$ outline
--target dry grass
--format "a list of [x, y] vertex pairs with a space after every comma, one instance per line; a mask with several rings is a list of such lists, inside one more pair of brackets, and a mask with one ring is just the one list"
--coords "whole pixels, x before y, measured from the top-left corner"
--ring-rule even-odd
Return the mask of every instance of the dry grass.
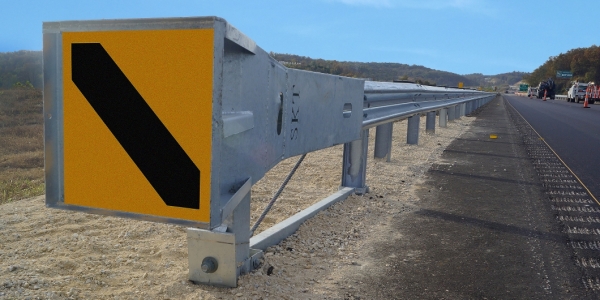
[[0, 205], [5, 203], [43, 194], [44, 192], [44, 178], [43, 111], [42, 93], [36, 90], [12, 89], [0, 91]]

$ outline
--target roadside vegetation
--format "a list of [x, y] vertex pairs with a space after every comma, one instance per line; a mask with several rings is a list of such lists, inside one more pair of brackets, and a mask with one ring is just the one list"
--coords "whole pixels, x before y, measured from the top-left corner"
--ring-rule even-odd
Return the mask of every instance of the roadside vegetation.
[[27, 51], [23, 50], [21, 51], [0, 53], [0, 89], [9, 89], [18, 83], [24, 84], [28, 82], [34, 87], [38, 89], [42, 89], [43, 80], [42, 69], [42, 51]]
[[43, 194], [45, 189], [44, 180], [43, 109], [42, 92], [28, 84], [17, 83], [12, 89], [0, 89], [0, 204]]
[[[556, 56], [552, 56], [542, 65], [535, 70], [530, 74], [523, 77], [524, 81], [530, 85], [537, 87], [540, 82], [550, 78], [555, 79], [557, 93], [566, 93], [572, 81], [600, 83], [600, 47], [594, 45], [587, 48], [576, 48], [560, 54]], [[557, 71], [569, 71], [573, 73], [573, 78], [569, 79], [564, 79], [556, 78]]]
[[332, 60], [314, 59], [302, 56], [289, 54], [283, 54], [271, 52], [270, 55], [277, 60], [283, 63], [286, 67], [316, 72], [359, 78], [365, 78], [376, 81], [408, 80], [422, 84], [429, 85], [455, 87], [462, 81], [465, 87], [476, 87], [487, 90], [496, 86], [509, 86], [521, 80], [526, 73], [520, 72], [513, 72], [494, 75], [485, 75], [478, 73], [465, 75], [461, 75], [449, 72], [436, 70], [417, 65], [411, 65], [396, 63], [379, 63], [347, 62]]

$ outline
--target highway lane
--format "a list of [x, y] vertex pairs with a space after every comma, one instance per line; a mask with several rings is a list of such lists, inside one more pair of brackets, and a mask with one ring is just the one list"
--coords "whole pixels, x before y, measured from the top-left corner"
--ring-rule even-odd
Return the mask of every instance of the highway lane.
[[545, 101], [510, 95], [502, 95], [519, 112], [544, 139], [591, 192], [595, 198], [600, 200], [600, 104], [589, 105], [591, 108], [583, 108], [583, 103], [569, 103], [564, 100], [551, 100]]

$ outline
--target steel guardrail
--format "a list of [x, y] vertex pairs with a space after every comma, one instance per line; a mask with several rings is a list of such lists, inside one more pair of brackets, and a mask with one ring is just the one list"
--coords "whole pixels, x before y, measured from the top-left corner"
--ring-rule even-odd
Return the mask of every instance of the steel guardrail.
[[401, 83], [387, 82], [365, 81], [364, 95], [363, 122], [363, 130], [390, 122], [404, 119], [416, 114], [429, 112], [453, 106], [467, 102], [491, 96], [493, 93], [464, 89], [421, 85], [414, 83]]

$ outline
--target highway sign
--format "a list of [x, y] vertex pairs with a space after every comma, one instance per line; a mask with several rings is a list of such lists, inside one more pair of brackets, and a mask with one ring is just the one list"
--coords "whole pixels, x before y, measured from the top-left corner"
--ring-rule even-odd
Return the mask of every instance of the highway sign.
[[556, 76], [558, 78], [572, 78], [573, 76], [572, 72], [568, 71], [557, 71]]
[[193, 30], [143, 30], [88, 32], [64, 32], [62, 38], [64, 110], [64, 204], [203, 222], [209, 222], [212, 107], [213, 29], [197, 29]]
[[523, 91], [526, 92], [528, 90], [529, 86], [528, 84], [520, 84], [519, 87], [519, 91]]
[[459, 82], [458, 84], [458, 88], [463, 88], [464, 87], [464, 83], [463, 82]]

